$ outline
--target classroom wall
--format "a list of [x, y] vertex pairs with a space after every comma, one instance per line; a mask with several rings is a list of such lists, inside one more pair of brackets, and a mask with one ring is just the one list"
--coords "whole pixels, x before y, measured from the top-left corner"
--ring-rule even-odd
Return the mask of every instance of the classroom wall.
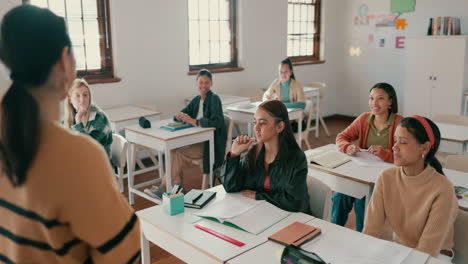
[[[93, 97], [98, 104], [105, 108], [121, 105], [143, 103], [157, 105], [163, 112], [165, 117], [170, 116], [184, 105], [183, 98], [196, 94], [195, 76], [188, 76], [188, 45], [187, 0], [166, 1], [140, 0], [142, 1], [111, 1], [112, 34], [116, 75], [123, 80], [118, 83], [92, 85]], [[238, 0], [238, 14], [240, 66], [244, 68], [242, 72], [222, 73], [215, 74], [213, 90], [222, 93], [236, 94], [241, 88], [265, 88], [276, 78], [278, 63], [286, 56], [287, 14], [287, 1], [283, 0]], [[325, 0], [323, 5], [324, 37], [325, 46], [323, 48], [325, 64], [299, 66], [295, 68], [296, 76], [303, 84], [314, 81], [322, 81], [328, 84], [328, 99], [324, 106], [326, 115], [335, 114], [336, 100], [329, 99], [335, 96], [335, 92], [341, 85], [342, 65], [344, 52], [341, 48], [343, 40], [343, 34], [337, 24], [341, 24], [343, 11], [342, 0]], [[2, 14], [21, 1], [2, 0], [0, 5]], [[0, 76], [0, 86], [3, 91], [8, 86], [9, 81]]]
[[[365, 111], [369, 111], [368, 98], [369, 89], [377, 82], [389, 82], [396, 88], [400, 102], [400, 108], [403, 104], [403, 94], [405, 74], [404, 70], [405, 56], [405, 50], [392, 47], [379, 48], [369, 43], [367, 39], [369, 28], [361, 25], [353, 25], [354, 18], [358, 13], [359, 6], [364, 3], [368, 5], [370, 14], [390, 13], [390, 0], [352, 0], [343, 2], [345, 6], [344, 26], [345, 38], [342, 49], [348, 50], [351, 45], [359, 45], [362, 49], [362, 55], [358, 57], [345, 56], [343, 62], [343, 71], [342, 82], [345, 84], [337, 89], [336, 106], [337, 113], [356, 116]], [[430, 17], [441, 16], [452, 16], [461, 17], [462, 25], [461, 24], [462, 34], [468, 34], [468, 0], [452, 0], [448, 1], [432, 0], [416, 0], [416, 8], [414, 13], [404, 13], [399, 17], [407, 19], [408, 27], [403, 31], [399, 31], [397, 35], [408, 36], [426, 35]], [[386, 40], [386, 45], [391, 44]]]

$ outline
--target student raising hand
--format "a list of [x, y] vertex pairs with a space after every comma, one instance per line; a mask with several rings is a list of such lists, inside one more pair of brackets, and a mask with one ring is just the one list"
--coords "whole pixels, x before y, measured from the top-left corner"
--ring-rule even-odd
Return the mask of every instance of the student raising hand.
[[231, 150], [231, 154], [235, 155], [239, 155], [247, 151], [251, 145], [254, 141], [254, 139], [248, 136], [238, 136], [232, 145]]

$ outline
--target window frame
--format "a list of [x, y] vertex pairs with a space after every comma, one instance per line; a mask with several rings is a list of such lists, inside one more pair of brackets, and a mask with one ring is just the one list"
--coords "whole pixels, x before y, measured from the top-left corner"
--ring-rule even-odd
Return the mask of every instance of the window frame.
[[[238, 60], [237, 34], [237, 0], [226, 0], [229, 1], [229, 17], [231, 37], [230, 44], [231, 42], [231, 61], [226, 63], [214, 63], [208, 64], [190, 65], [190, 49], [189, 52], [189, 70], [188, 75], [196, 75], [200, 69], [208, 69], [211, 73], [221, 72], [242, 71], [244, 68], [239, 67]], [[188, 8], [188, 3], [187, 6], [187, 22], [189, 21], [188, 16], [189, 11]], [[188, 34], [188, 43], [190, 46], [190, 34]], [[191, 0], [187, 0], [187, 2]]]
[[[288, 56], [290, 59], [293, 65], [316, 64], [325, 63], [325, 61], [320, 59], [321, 45], [321, 23], [322, 1], [320, 0], [315, 0], [314, 7], [314, 20], [313, 24], [316, 30], [313, 36], [313, 55]], [[288, 9], [289, 7], [289, 0], [288, 1]], [[289, 24], [289, 17], [287, 22]], [[291, 34], [287, 34], [288, 37]]]
[[[122, 80], [116, 77], [114, 73], [114, 63], [113, 59], [112, 38], [111, 29], [110, 8], [110, 4], [109, 0], [96, 0], [97, 5], [99, 34], [101, 54], [101, 69], [91, 70], [77, 70], [77, 77], [86, 79], [88, 83], [92, 84], [97, 83], [105, 83], [118, 82]], [[22, 0], [22, 4], [31, 4], [31, 0]], [[67, 0], [62, 0], [66, 3]]]

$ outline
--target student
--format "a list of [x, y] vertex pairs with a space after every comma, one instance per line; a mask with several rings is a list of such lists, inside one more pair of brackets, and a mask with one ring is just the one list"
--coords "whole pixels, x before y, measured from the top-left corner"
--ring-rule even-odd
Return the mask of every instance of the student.
[[[221, 182], [227, 192], [241, 192], [244, 196], [254, 199], [267, 201], [287, 211], [310, 213], [309, 199], [306, 181], [308, 169], [305, 155], [298, 145], [293, 135], [290, 125], [286, 106], [278, 100], [271, 100], [262, 103], [254, 115], [255, 121], [255, 134], [257, 143], [253, 144], [254, 140], [247, 136], [238, 136], [232, 145], [231, 150], [224, 162], [221, 173]], [[248, 152], [243, 157], [239, 155]]]
[[98, 106], [93, 103], [90, 89], [88, 83], [83, 79], [75, 79], [69, 91], [64, 104], [64, 110], [65, 116], [63, 124], [66, 128], [70, 128], [75, 131], [89, 135], [103, 146], [110, 160], [110, 150], [113, 139], [110, 124], [106, 115]]
[[453, 253], [451, 249], [454, 245], [454, 223], [457, 215], [458, 205], [451, 182], [444, 175], [441, 165], [435, 156], [440, 143], [440, 132], [437, 126], [429, 119], [419, 116], [414, 116], [402, 119], [395, 132], [395, 142], [393, 146], [395, 167], [385, 169], [381, 172], [376, 184], [369, 206], [367, 210], [364, 233], [376, 237], [382, 235], [384, 223], [387, 222], [397, 236], [397, 241], [404, 245], [440, 258], [453, 258]]
[[[218, 95], [211, 91], [212, 83], [212, 75], [207, 69], [203, 69], [198, 72], [196, 79], [198, 88], [200, 94], [192, 99], [190, 103], [177, 114], [173, 119], [185, 122], [195, 126], [208, 127], [213, 127], [217, 129], [214, 132], [214, 151], [215, 157], [214, 167], [215, 173], [219, 173], [219, 169], [222, 164], [226, 148], [227, 134], [224, 120], [224, 116], [221, 101]], [[204, 142], [171, 151], [171, 177], [172, 184], [182, 184], [182, 169], [191, 164], [192, 160], [203, 158], [203, 173], [208, 174], [210, 169], [209, 166], [209, 142]], [[166, 177], [163, 177], [161, 187], [151, 190], [157, 195], [166, 191]]]
[[[270, 100], [279, 100], [283, 102], [287, 108], [299, 108], [304, 109], [306, 105], [305, 103], [306, 101], [304, 94], [304, 90], [300, 82], [296, 80], [293, 70], [293, 65], [288, 57], [280, 62], [278, 73], [279, 73], [279, 79], [275, 79], [271, 84], [263, 96], [263, 101]], [[295, 133], [298, 129], [298, 125], [296, 121], [291, 122], [291, 124]], [[302, 130], [306, 130], [305, 121], [304, 121], [302, 126]]]
[[137, 263], [140, 255], [139, 226], [137, 218], [116, 186], [110, 165], [102, 147], [88, 137], [70, 132], [59, 125], [60, 103], [67, 96], [67, 92], [75, 76], [75, 63], [64, 19], [54, 14], [49, 10], [30, 5], [22, 5], [9, 11], [3, 18], [0, 36], [0, 59], [10, 69], [12, 84], [1, 101], [0, 163], [2, 169], [0, 175], [0, 261], [9, 263]]
[[[354, 120], [351, 125], [338, 135], [336, 139], [336, 144], [339, 150], [349, 155], [354, 155], [362, 149], [366, 149], [369, 153], [374, 155], [387, 162], [393, 162], [393, 154], [391, 148], [393, 144], [393, 136], [396, 128], [402, 116], [398, 115], [398, 106], [397, 97], [394, 89], [389, 83], [378, 83], [371, 88], [368, 102], [371, 112], [364, 113]], [[358, 199], [337, 192], [332, 195], [333, 204], [332, 209], [332, 223], [345, 226], [349, 213], [354, 205], [356, 218], [356, 230], [360, 232], [363, 230], [365, 207], [365, 197]], [[357, 141], [357, 145], [354, 144], [353, 141]]]

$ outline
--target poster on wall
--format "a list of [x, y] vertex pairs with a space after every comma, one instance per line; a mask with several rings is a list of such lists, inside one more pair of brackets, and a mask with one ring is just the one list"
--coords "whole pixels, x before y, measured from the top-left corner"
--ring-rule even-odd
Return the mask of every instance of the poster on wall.
[[397, 13], [399, 14], [409, 12], [415, 12], [416, 0], [391, 0], [391, 12], [393, 13]]

